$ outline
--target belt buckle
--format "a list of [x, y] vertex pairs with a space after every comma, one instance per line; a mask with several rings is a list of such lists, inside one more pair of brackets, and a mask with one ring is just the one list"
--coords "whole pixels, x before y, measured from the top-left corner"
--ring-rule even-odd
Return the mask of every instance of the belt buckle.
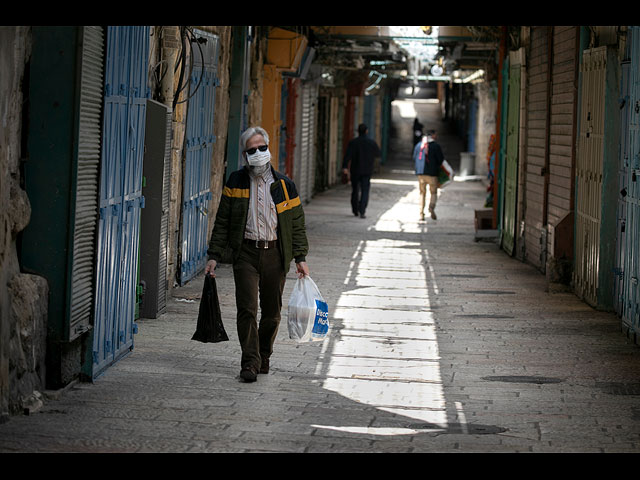
[[266, 241], [264, 241], [264, 246], [262, 247], [259, 245], [261, 241], [260, 240], [256, 240], [255, 243], [256, 248], [268, 249], [268, 242]]

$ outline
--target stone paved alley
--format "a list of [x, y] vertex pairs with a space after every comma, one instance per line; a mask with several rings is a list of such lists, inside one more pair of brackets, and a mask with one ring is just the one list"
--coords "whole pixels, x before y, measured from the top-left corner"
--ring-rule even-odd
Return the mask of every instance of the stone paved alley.
[[[300, 345], [287, 338], [286, 305], [296, 278], [291, 269], [285, 290], [283, 316], [269, 374], [248, 385], [238, 380], [240, 351], [235, 330], [234, 286], [230, 266], [218, 269], [217, 281], [229, 342], [206, 345], [189, 340], [195, 328], [202, 276], [174, 291], [166, 313], [156, 320], [139, 320], [134, 350], [93, 383], [75, 383], [63, 392], [49, 392], [43, 407], [28, 415], [14, 417], [0, 426], [0, 452], [589, 452], [640, 452], [640, 349], [625, 338], [614, 314], [595, 311], [569, 292], [547, 293], [544, 275], [503, 253], [493, 241], [474, 241], [474, 210], [483, 206], [486, 185], [480, 181], [455, 182], [443, 190], [438, 205], [438, 221], [418, 222], [418, 191], [404, 139], [413, 119], [396, 117], [395, 155], [373, 180], [371, 200], [366, 219], [353, 218], [349, 205], [350, 186], [339, 186], [316, 196], [305, 208], [311, 249], [308, 259], [312, 276], [329, 303], [331, 331], [326, 341]], [[454, 143], [443, 128], [441, 138], [447, 155], [453, 158]], [[416, 110], [434, 107], [426, 103], [416, 105]]]

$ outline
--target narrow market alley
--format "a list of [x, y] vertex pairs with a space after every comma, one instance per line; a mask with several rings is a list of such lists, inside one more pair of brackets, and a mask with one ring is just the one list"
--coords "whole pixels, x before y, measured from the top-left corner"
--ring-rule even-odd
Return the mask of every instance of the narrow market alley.
[[47, 392], [43, 407], [0, 425], [0, 452], [359, 452], [372, 453], [493, 452], [640, 452], [640, 349], [626, 339], [614, 314], [596, 311], [569, 292], [547, 292], [544, 274], [504, 253], [493, 241], [474, 241], [474, 210], [483, 207], [487, 187], [483, 181], [456, 181], [442, 190], [437, 206], [438, 220], [419, 221], [418, 190], [410, 155], [412, 115], [418, 114], [426, 127], [436, 127], [446, 156], [457, 170], [461, 145], [440, 119], [437, 105], [424, 100], [394, 102], [391, 156], [372, 180], [371, 197], [366, 219], [354, 218], [349, 207], [350, 185], [340, 185], [315, 196], [305, 209], [310, 247], [308, 262], [312, 276], [329, 304], [330, 333], [324, 341], [301, 345], [288, 338], [286, 305], [296, 279], [293, 267], [289, 273], [283, 300], [283, 315], [269, 374], [259, 376], [256, 383], [246, 384], [238, 378], [240, 353], [235, 326], [235, 304], [232, 268], [224, 264], [217, 272], [217, 287], [229, 342], [206, 344], [193, 341], [203, 275], [174, 291], [166, 312], [157, 319], [140, 319], [133, 351], [93, 383], [75, 383], [63, 392]]

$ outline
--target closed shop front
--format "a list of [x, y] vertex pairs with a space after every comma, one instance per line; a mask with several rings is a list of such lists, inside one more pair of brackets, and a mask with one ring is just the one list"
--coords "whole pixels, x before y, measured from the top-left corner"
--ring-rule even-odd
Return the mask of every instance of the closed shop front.
[[574, 223], [576, 144], [578, 117], [578, 57], [579, 27], [553, 26], [553, 39], [550, 111], [547, 193], [546, 213], [547, 231], [547, 270], [550, 275], [564, 275], [574, 254], [573, 223]]
[[576, 294], [595, 307], [609, 309], [613, 307], [613, 279], [616, 233], [616, 217], [618, 182], [618, 146], [620, 111], [619, 106], [619, 63], [614, 48], [605, 46], [586, 50], [582, 53], [581, 74], [580, 122], [576, 161], [576, 208], [574, 286]]
[[525, 182], [525, 210], [524, 214], [525, 226], [524, 236], [525, 246], [524, 260], [544, 272], [545, 266], [545, 231], [547, 207], [548, 169], [549, 150], [548, 143], [549, 137], [547, 133], [551, 104], [551, 68], [549, 64], [553, 57], [552, 46], [552, 27], [532, 27], [530, 41], [531, 46], [528, 60], [527, 117], [526, 165]]
[[523, 48], [517, 51], [510, 52], [509, 63], [508, 95], [506, 137], [504, 162], [504, 187], [503, 212], [503, 224], [501, 246], [509, 255], [514, 255], [516, 247], [518, 208], [518, 193], [520, 153], [521, 97], [521, 81], [524, 64]]
[[617, 237], [616, 250], [614, 288], [614, 304], [616, 313], [621, 317], [623, 327], [638, 344], [640, 329], [640, 158], [640, 85], [640, 27], [629, 27], [626, 52], [623, 59], [621, 69], [620, 149], [618, 162], [617, 217], [616, 233]]
[[98, 222], [98, 196], [103, 107], [105, 30], [101, 27], [57, 27], [37, 26], [32, 29], [32, 52], [28, 85], [29, 119], [27, 130], [27, 145], [28, 155], [24, 164], [24, 180], [31, 207], [30, 220], [17, 244], [22, 270], [46, 278], [49, 286], [47, 332], [47, 366], [46, 371], [48, 388], [60, 388], [81, 373], [91, 376], [91, 339], [96, 282], [96, 226]]
[[185, 136], [185, 147], [183, 172], [182, 216], [180, 256], [181, 255], [179, 280], [182, 285], [203, 270], [207, 260], [209, 209], [211, 198], [211, 165], [213, 154], [213, 145], [216, 140], [214, 133], [215, 101], [216, 89], [218, 85], [217, 69], [218, 59], [218, 36], [206, 32], [194, 30], [199, 40], [199, 53], [194, 53], [193, 65], [189, 87], [189, 101], [187, 109], [187, 120]]
[[528, 62], [527, 122], [526, 139], [526, 166], [524, 220], [524, 260], [546, 273], [555, 281], [561, 278], [573, 259], [573, 222], [575, 145], [577, 118], [577, 63], [579, 31], [576, 27], [543, 26], [531, 28], [530, 50]]
[[316, 146], [318, 91], [318, 86], [312, 81], [300, 81], [299, 94], [297, 104], [297, 112], [295, 152], [293, 179], [297, 186], [299, 195], [303, 204], [310, 202], [314, 193], [313, 188], [315, 182], [316, 168]]
[[107, 40], [104, 94], [104, 110], [99, 203], [100, 216], [98, 230], [95, 316], [93, 350], [93, 376], [97, 375], [133, 348], [134, 322], [137, 301], [139, 245], [140, 235], [140, 214], [144, 204], [142, 193], [142, 180], [146, 111], [147, 100], [150, 95], [148, 85], [149, 27], [108, 27]]

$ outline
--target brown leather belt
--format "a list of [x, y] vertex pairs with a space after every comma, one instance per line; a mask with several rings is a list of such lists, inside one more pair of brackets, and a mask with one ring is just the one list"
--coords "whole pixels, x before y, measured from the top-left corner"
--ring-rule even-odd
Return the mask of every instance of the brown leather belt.
[[269, 241], [256, 240], [248, 239], [244, 239], [244, 243], [245, 243], [259, 249], [268, 249], [275, 248], [277, 245], [277, 240]]

